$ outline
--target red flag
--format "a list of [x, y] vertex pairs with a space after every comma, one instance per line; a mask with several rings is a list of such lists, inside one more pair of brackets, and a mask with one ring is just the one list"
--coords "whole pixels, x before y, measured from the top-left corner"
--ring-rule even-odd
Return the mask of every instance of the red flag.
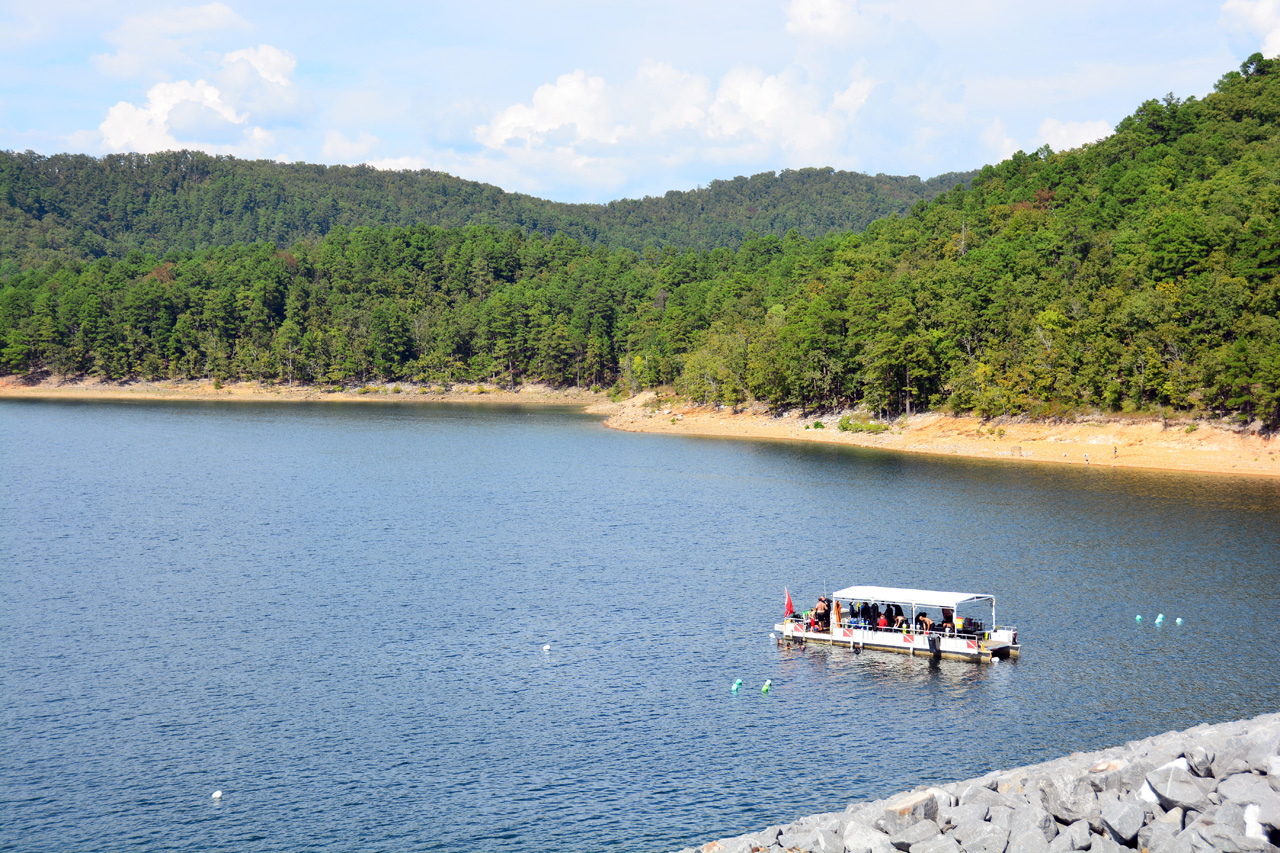
[[785, 597], [785, 607], [784, 618], [788, 616], [794, 615], [794, 610], [792, 601], [788, 590], [784, 587]]

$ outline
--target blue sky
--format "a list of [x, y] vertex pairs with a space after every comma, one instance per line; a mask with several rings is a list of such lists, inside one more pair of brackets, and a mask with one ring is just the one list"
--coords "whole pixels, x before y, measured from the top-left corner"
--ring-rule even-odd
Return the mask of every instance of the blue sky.
[[600, 201], [687, 189], [718, 179], [807, 165], [925, 176], [978, 166], [1047, 143], [1057, 150], [1096, 140], [1147, 97], [1202, 95], [1254, 50], [1280, 55], [1280, 0], [1219, 0], [1215, 2], [936, 0], [879, 3], [872, 0], [648, 0], [644, 2], [315, 2], [304, 4], [233, 0], [199, 3], [3, 0], [0, 4], [0, 149], [95, 153], [191, 148], [252, 158], [434, 169], [561, 201]]

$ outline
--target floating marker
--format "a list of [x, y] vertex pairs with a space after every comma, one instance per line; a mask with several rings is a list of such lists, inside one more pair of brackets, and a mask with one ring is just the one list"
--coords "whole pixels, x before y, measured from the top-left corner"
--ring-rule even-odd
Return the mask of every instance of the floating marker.
[[1140, 622], [1142, 621], [1142, 617], [1140, 614], [1135, 617], [1135, 621]]
[[1179, 625], [1183, 624], [1183, 620], [1181, 617], [1177, 617], [1175, 621], [1176, 624]]
[[742, 684], [742, 679], [736, 679], [733, 683], [731, 687], [731, 692], [736, 694], [739, 690]]
[[549, 653], [551, 647], [548, 643], [542, 647], [544, 648], [543, 649], [544, 653]]
[[762, 686], [762, 693], [767, 694], [771, 691], [771, 680], [766, 680]]
[[1157, 625], [1161, 625], [1164, 619], [1164, 614], [1160, 613], [1155, 620]]
[[216, 800], [220, 800], [222, 797], [222, 791], [218, 790], [212, 793], [211, 799]]
[[771, 640], [775, 639], [775, 634], [771, 632], [769, 635], [769, 637]]

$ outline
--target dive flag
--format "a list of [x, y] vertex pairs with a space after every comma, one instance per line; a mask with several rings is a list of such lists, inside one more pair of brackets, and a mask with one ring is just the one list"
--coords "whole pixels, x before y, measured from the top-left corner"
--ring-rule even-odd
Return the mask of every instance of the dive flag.
[[784, 618], [794, 614], [793, 604], [788, 590], [784, 586], [785, 598], [785, 605]]

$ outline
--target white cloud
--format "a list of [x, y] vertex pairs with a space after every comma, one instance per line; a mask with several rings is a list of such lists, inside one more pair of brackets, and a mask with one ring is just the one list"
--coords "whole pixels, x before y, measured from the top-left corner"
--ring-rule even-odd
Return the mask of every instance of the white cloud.
[[156, 84], [149, 90], [147, 103], [141, 107], [122, 101], [110, 109], [99, 129], [105, 146], [111, 151], [133, 151], [147, 153], [179, 147], [178, 141], [170, 132], [169, 121], [175, 110], [196, 108], [206, 110], [216, 119], [235, 125], [245, 124], [246, 119], [222, 101], [219, 91], [204, 80]]
[[355, 139], [350, 139], [338, 130], [329, 130], [325, 135], [325, 140], [321, 154], [325, 161], [331, 163], [335, 162], [348, 163], [365, 161], [366, 155], [378, 145], [380, 139], [366, 132], [360, 132]]
[[1056, 152], [1076, 148], [1111, 135], [1113, 131], [1111, 124], [1104, 120], [1081, 122], [1064, 122], [1050, 118], [1040, 122], [1037, 139], [1047, 144]]
[[[291, 53], [265, 44], [224, 54], [210, 79], [182, 80], [156, 83], [148, 90], [146, 103], [139, 105], [123, 101], [110, 108], [99, 128], [100, 146], [109, 151], [132, 150], [144, 153], [185, 147], [256, 157], [275, 141], [274, 133], [264, 125], [297, 120], [308, 112], [308, 104], [290, 78], [297, 64]], [[230, 11], [215, 4], [194, 10], [208, 12], [202, 16], [187, 16], [177, 23], [169, 22], [173, 32], [199, 21], [225, 21]], [[364, 141], [365, 134], [344, 146], [335, 142], [336, 149], [346, 152], [342, 159], [355, 157], [350, 148]], [[158, 16], [146, 19], [154, 24]]]
[[285, 87], [292, 86], [291, 76], [296, 68], [296, 59], [291, 53], [263, 43], [256, 48], [243, 49], [227, 53], [223, 59], [224, 65], [229, 66], [242, 61], [246, 63], [268, 82]]
[[649, 133], [659, 134], [699, 127], [704, 124], [711, 99], [710, 84], [705, 77], [680, 71], [667, 64], [649, 61], [641, 65], [636, 77], [638, 108], [648, 114], [647, 127]]
[[1280, 0], [1227, 0], [1222, 5], [1221, 10], [1224, 21], [1229, 27], [1244, 30], [1258, 37], [1261, 42], [1261, 52], [1268, 58], [1280, 57]]
[[1010, 137], [1003, 121], [997, 117], [984, 128], [980, 137], [983, 144], [994, 155], [996, 160], [1003, 160], [1017, 151], [1019, 147], [1016, 141]]
[[787, 18], [786, 31], [794, 35], [828, 38], [839, 38], [849, 35], [853, 32], [857, 13], [856, 4], [851, 0], [789, 0], [786, 11]]
[[125, 77], [152, 76], [165, 76], [168, 69], [193, 65], [200, 60], [200, 42], [210, 34], [230, 30], [246, 30], [250, 25], [226, 5], [216, 2], [205, 5], [164, 10], [132, 17], [103, 37], [117, 49], [115, 54], [94, 56], [93, 61], [100, 71], [109, 75]]
[[561, 76], [553, 84], [546, 84], [536, 89], [530, 104], [515, 104], [496, 115], [490, 123], [477, 128], [476, 136], [484, 145], [499, 149], [513, 140], [527, 147], [539, 146], [552, 137], [561, 142], [591, 142], [614, 143], [627, 132], [627, 128], [610, 120], [612, 111], [604, 80], [600, 77], [590, 77], [581, 69]]

